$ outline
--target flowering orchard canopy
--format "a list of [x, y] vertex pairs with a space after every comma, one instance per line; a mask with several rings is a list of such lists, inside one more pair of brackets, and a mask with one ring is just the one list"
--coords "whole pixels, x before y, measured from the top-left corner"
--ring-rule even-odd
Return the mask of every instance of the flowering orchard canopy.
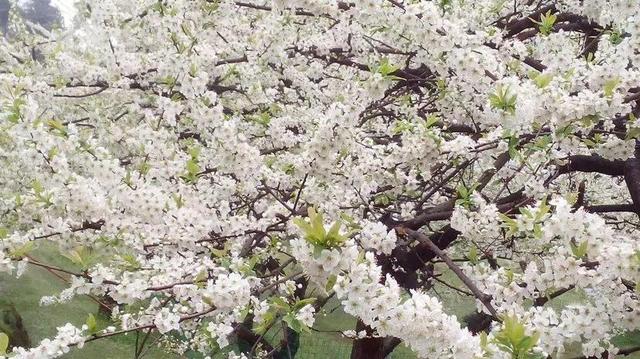
[[[640, 133], [640, 3], [636, 0], [533, 1], [321, 0], [80, 0], [72, 28], [50, 31], [17, 19], [0, 46], [0, 269], [18, 276], [35, 265], [69, 277], [69, 288], [41, 299], [41, 305], [54, 305], [80, 295], [92, 295], [109, 308], [113, 327], [99, 327], [92, 314], [83, 326], [60, 323], [57, 334], [31, 348], [1, 346], [7, 358], [54, 358], [94, 340], [131, 332], [153, 333], [168, 350], [206, 357], [262, 358], [295, 356], [290, 337], [314, 337], [314, 319], [338, 306], [358, 323], [342, 334], [352, 345], [352, 358], [382, 358], [402, 343], [422, 358], [558, 358], [569, 352], [591, 358], [626, 354], [640, 348], [616, 348], [611, 339], [640, 327], [640, 160], [634, 152]], [[467, 325], [445, 308], [462, 298], [473, 298], [482, 325]], [[37, 258], [45, 243], [70, 265], [61, 267]]]

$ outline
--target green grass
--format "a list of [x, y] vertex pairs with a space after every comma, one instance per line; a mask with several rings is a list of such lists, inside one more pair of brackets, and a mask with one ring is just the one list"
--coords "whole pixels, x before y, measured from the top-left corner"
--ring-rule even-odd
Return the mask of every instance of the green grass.
[[[62, 290], [67, 287], [66, 283], [46, 270], [35, 266], [29, 266], [27, 271], [18, 279], [13, 276], [9, 276], [4, 273], [0, 274], [0, 296], [5, 300], [12, 302], [21, 316], [33, 346], [45, 338], [55, 336], [57, 327], [69, 322], [80, 327], [85, 321], [89, 313], [93, 313], [98, 318], [99, 328], [107, 327], [107, 320], [97, 315], [98, 305], [86, 296], [79, 296], [67, 303], [45, 306], [39, 306], [41, 296], [58, 294]], [[116, 336], [87, 343], [82, 350], [73, 349], [62, 358], [66, 359], [104, 358], [109, 359], [132, 358], [135, 346], [135, 335], [131, 334], [126, 336]], [[46, 247], [33, 253], [34, 257], [48, 263], [70, 267], [68, 262], [55, 258], [48, 253], [51, 248]], [[174, 354], [165, 353], [154, 346], [146, 357], [162, 359], [167, 358], [179, 358]]]

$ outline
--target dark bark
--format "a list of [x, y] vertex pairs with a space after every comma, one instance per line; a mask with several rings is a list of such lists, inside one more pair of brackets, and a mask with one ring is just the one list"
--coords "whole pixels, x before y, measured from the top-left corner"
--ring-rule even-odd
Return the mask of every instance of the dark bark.
[[466, 326], [473, 334], [477, 334], [481, 332], [486, 331], [485, 332], [489, 330], [494, 319], [494, 317], [490, 315], [480, 312], [475, 312], [464, 317], [462, 321]]
[[624, 164], [624, 177], [630, 194], [634, 205], [634, 212], [640, 216], [640, 159], [632, 158], [627, 160]]
[[4, 300], [0, 300], [0, 332], [4, 332], [9, 338], [9, 348], [18, 347], [30, 347], [31, 345], [30, 339], [26, 329], [23, 324], [22, 319], [20, 315], [13, 304]]
[[611, 161], [598, 156], [577, 155], [568, 157], [568, 163], [558, 168], [559, 175], [572, 172], [593, 172], [600, 173], [612, 176], [620, 176], [624, 175], [625, 169], [625, 162], [619, 160]]
[[[423, 243], [418, 243], [416, 246], [408, 248], [404, 246], [399, 246], [394, 249], [390, 257], [383, 261], [382, 265], [383, 269], [386, 273], [391, 273], [401, 287], [408, 289], [414, 289], [418, 287], [417, 271], [427, 267], [427, 263], [435, 257], [429, 246]], [[448, 225], [443, 228], [442, 232], [433, 234], [430, 238], [432, 242], [442, 249], [446, 248], [456, 239], [460, 232], [459, 232]], [[402, 269], [400, 270], [394, 269], [394, 263]]]
[[[353, 359], [384, 359], [385, 355], [384, 344], [384, 338], [374, 337], [372, 338], [363, 338], [354, 340], [350, 358]], [[365, 330], [368, 334], [372, 334], [372, 329], [359, 320], [357, 321], [356, 328], [356, 333]]]
[[286, 333], [280, 344], [280, 349], [276, 351], [273, 355], [273, 359], [294, 359], [299, 348], [300, 344], [300, 338], [299, 334], [290, 328], [286, 327], [285, 329]]
[[389, 356], [402, 341], [400, 339], [393, 337], [388, 337], [383, 339], [383, 349], [384, 355], [385, 357]]
[[550, 5], [543, 7], [525, 17], [520, 18], [509, 22], [504, 27], [507, 31], [506, 38], [512, 37], [521, 32], [529, 28], [533, 28], [538, 25], [533, 20], [538, 21], [541, 15], [549, 11], [553, 13], [557, 11], [554, 5]]
[[598, 205], [588, 206], [584, 208], [587, 212], [598, 213], [622, 212], [635, 212], [635, 206], [632, 204], [611, 204], [607, 205]]
[[569, 291], [575, 288], [574, 284], [569, 286], [558, 290], [548, 295], [543, 297], [539, 297], [534, 300], [534, 306], [542, 306], [548, 302], [548, 301], [560, 296]]
[[250, 329], [252, 324], [253, 317], [249, 316], [245, 321], [246, 322], [240, 324], [236, 327], [235, 332], [238, 340], [238, 344], [242, 352], [246, 352], [247, 353], [251, 352], [252, 348], [258, 344], [256, 343], [261, 343], [263, 349], [269, 352], [273, 352], [274, 348], [265, 338], [255, 333]]

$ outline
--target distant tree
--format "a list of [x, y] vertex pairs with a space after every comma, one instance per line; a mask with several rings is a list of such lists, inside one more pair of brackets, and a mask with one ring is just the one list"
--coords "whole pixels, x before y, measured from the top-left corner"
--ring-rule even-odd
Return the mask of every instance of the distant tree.
[[[29, 0], [20, 5], [20, 15], [26, 20], [40, 25], [47, 29], [51, 29], [62, 22], [62, 18], [60, 12], [55, 6], [51, 5], [50, 0]], [[9, 0], [0, 0], [0, 30], [5, 37], [9, 32], [10, 13], [11, 5]]]
[[9, 12], [10, 8], [10, 4], [8, 0], [0, 0], [0, 31], [2, 32], [3, 36], [7, 33], [8, 27]]
[[[50, 29], [61, 23], [62, 18], [60, 12], [55, 6], [51, 5], [50, 0], [30, 0], [21, 6], [24, 17], [28, 20], [38, 24], [48, 29]], [[0, 0], [0, 2], [8, 0]], [[0, 9], [3, 7], [0, 5]]]

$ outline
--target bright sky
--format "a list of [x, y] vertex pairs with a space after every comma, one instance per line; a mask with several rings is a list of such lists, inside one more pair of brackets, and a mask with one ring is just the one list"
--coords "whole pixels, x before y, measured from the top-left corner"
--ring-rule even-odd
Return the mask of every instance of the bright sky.
[[65, 26], [70, 26], [72, 22], [72, 19], [76, 12], [74, 5], [74, 0], [51, 0], [51, 5], [52, 5], [58, 8], [63, 18], [64, 18]]

